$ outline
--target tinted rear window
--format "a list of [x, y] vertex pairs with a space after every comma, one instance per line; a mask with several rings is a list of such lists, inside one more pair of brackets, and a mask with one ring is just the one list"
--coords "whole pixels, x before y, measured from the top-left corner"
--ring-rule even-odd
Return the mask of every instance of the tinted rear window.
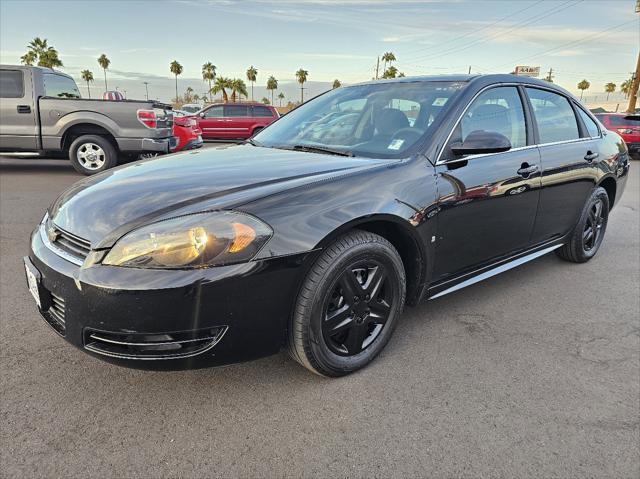
[[54, 74], [43, 74], [44, 81], [45, 93], [46, 96], [62, 98], [81, 98], [80, 93], [74, 80], [66, 76]]
[[535, 117], [538, 125], [540, 140], [542, 144], [578, 139], [580, 137], [577, 122], [573, 109], [568, 100], [564, 96], [545, 90], [533, 88], [526, 88], [529, 97], [533, 108]]
[[254, 106], [253, 109], [253, 116], [256, 117], [271, 117], [273, 116], [272, 112], [269, 108], [262, 106]]
[[224, 105], [224, 117], [244, 117], [248, 116], [248, 107], [245, 105]]
[[24, 84], [22, 71], [16, 70], [0, 70], [0, 98], [22, 98], [24, 95]]

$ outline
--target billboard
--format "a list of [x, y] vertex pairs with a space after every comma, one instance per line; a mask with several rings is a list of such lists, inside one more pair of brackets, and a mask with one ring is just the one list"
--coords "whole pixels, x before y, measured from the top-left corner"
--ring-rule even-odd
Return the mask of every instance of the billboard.
[[540, 67], [538, 66], [535, 67], [531, 66], [516, 66], [515, 68], [515, 72], [514, 72], [516, 75], [532, 77], [538, 77], [540, 73]]

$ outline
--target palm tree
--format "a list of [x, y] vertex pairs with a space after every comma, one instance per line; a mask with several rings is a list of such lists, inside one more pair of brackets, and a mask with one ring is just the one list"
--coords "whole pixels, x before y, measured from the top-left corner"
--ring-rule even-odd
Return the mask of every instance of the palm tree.
[[389, 66], [384, 72], [382, 78], [385, 79], [396, 78], [398, 74], [398, 72], [397, 68], [393, 66]]
[[32, 51], [28, 51], [27, 53], [20, 58], [22, 64], [26, 65], [31, 66], [35, 63], [37, 59], [37, 55]]
[[339, 88], [341, 87], [341, 83], [338, 79], [334, 79], [332, 87], [334, 89]]
[[35, 55], [35, 59], [38, 59], [49, 47], [46, 39], [42, 39], [38, 37], [36, 37], [27, 45], [27, 49]]
[[270, 104], [270, 102], [268, 98], [264, 97], [263, 97], [261, 101], [263, 104], [268, 105]]
[[607, 102], [609, 99], [609, 95], [614, 92], [616, 88], [616, 84], [611, 82], [605, 85], [605, 91], [607, 94]]
[[304, 97], [303, 92], [304, 88], [303, 86], [304, 84], [307, 80], [308, 75], [308, 71], [305, 70], [301, 68], [295, 73], [296, 78], [298, 82], [301, 86], [301, 103], [304, 103]]
[[232, 88], [232, 82], [229, 78], [221, 77], [216, 77], [213, 86], [209, 92], [212, 96], [220, 92], [222, 92], [224, 103], [228, 102], [228, 95], [226, 90]]
[[100, 66], [103, 70], [104, 71], [105, 91], [108, 91], [107, 77], [106, 72], [111, 62], [104, 53], [98, 58], [98, 62]]
[[194, 103], [198, 103], [200, 100], [201, 99], [199, 95], [198, 94], [194, 94], [193, 97], [193, 101]]
[[278, 83], [277, 79], [273, 76], [270, 76], [267, 81], [266, 88], [266, 89], [271, 91], [271, 104], [275, 103], [274, 102], [274, 92], [278, 87]]
[[590, 82], [589, 82], [585, 79], [584, 79], [578, 83], [577, 88], [582, 91], [581, 92], [580, 100], [582, 100], [583, 96], [583, 92], [589, 88], [590, 86]]
[[280, 107], [282, 107], [282, 102], [285, 97], [285, 96], [283, 92], [280, 92], [278, 96], [278, 98], [280, 101]]
[[254, 84], [254, 83], [257, 79], [258, 70], [252, 65], [246, 72], [247, 80], [251, 82], [251, 99], [253, 102], [254, 98], [253, 92]]
[[247, 88], [245, 82], [241, 79], [236, 78], [231, 81], [232, 97], [232, 101], [235, 102], [237, 97], [241, 99], [242, 94], [246, 97], [248, 96]]
[[175, 84], [176, 102], [178, 102], [178, 77], [183, 71], [183, 66], [176, 60], [175, 60], [170, 63], [170, 69], [171, 73], [173, 73], [175, 77]]
[[396, 59], [395, 55], [391, 52], [387, 52], [382, 55], [382, 59], [384, 62], [384, 66], [385, 67], [382, 69], [386, 71], [387, 67], [387, 63], [392, 63], [390, 62], [396, 61]]
[[63, 65], [62, 61], [58, 58], [58, 51], [52, 47], [48, 47], [45, 51], [40, 54], [38, 62], [38, 66], [47, 67], [47, 68], [62, 67]]
[[620, 90], [624, 95], [627, 100], [629, 96], [631, 91], [632, 81], [630, 80], [625, 80], [620, 86]]
[[92, 72], [88, 70], [83, 70], [81, 73], [81, 79], [87, 83], [88, 97], [91, 98], [90, 92], [90, 88], [89, 84], [94, 81], [94, 77]]
[[216, 69], [217, 67], [210, 62], [208, 62], [202, 65], [202, 75], [203, 81], [208, 81], [209, 87], [210, 92], [212, 87], [211, 83], [216, 77]]
[[184, 97], [185, 103], [192, 103], [193, 101], [193, 94], [194, 90], [190, 86], [186, 88], [186, 89]]

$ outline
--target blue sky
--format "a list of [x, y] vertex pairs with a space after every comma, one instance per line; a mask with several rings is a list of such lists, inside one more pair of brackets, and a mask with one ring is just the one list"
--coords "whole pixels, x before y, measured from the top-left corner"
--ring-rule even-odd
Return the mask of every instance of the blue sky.
[[322, 91], [335, 77], [347, 84], [372, 79], [377, 55], [390, 50], [397, 56], [396, 67], [408, 75], [466, 72], [470, 64], [473, 72], [509, 72], [518, 64], [541, 66], [542, 70], [555, 69], [556, 82], [575, 92], [575, 83], [585, 77], [593, 83], [588, 95], [602, 95], [604, 82], [623, 82], [634, 67], [640, 43], [640, 16], [634, 13], [635, 0], [551, 0], [453, 1], [419, 0], [395, 1], [367, 0], [251, 1], [247, 0], [59, 1], [1, 0], [0, 5], [0, 62], [17, 63], [27, 44], [36, 35], [47, 39], [60, 53], [66, 71], [78, 79], [80, 69], [92, 69], [97, 82], [91, 87], [94, 96], [102, 91], [102, 74], [96, 59], [103, 52], [113, 61], [109, 71], [110, 85], [128, 90], [128, 97], [144, 96], [143, 81], [148, 81], [152, 97], [167, 100], [174, 94], [169, 63], [176, 58], [184, 67], [179, 89], [190, 86], [200, 93], [206, 90], [199, 76], [202, 63], [212, 61], [223, 76], [244, 78], [246, 68], [253, 64], [259, 71], [256, 96], [262, 98], [267, 77], [274, 74], [288, 98], [297, 98], [294, 73], [300, 66], [309, 71], [310, 94]]

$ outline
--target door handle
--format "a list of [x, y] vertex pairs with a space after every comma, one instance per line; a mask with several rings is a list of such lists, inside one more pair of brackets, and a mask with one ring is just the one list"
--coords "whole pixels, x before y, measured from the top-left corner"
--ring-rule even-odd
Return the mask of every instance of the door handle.
[[522, 176], [524, 178], [528, 178], [530, 175], [539, 171], [539, 166], [537, 165], [533, 165], [531, 166], [526, 163], [521, 164], [521, 168], [517, 170], [518, 175]]
[[584, 159], [588, 162], [591, 162], [596, 159], [599, 155], [599, 153], [595, 152], [595, 153], [590, 150], [589, 150], [585, 156], [584, 155]]
[[17, 113], [20, 113], [27, 114], [31, 113], [31, 109], [29, 105], [17, 105]]

